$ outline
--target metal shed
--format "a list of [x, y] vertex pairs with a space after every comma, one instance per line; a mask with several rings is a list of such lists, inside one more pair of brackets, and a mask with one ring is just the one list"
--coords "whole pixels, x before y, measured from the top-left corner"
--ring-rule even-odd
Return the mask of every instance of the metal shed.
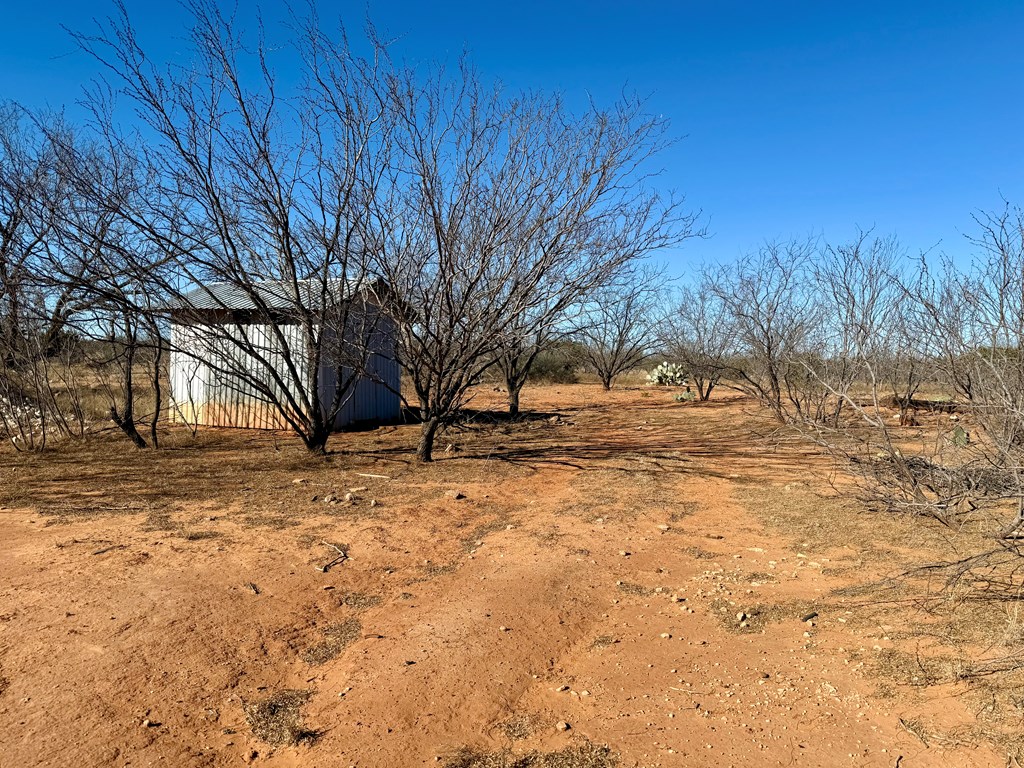
[[[323, 284], [265, 281], [244, 290], [227, 282], [203, 285], [186, 294], [170, 311], [170, 409], [172, 421], [198, 425], [261, 429], [285, 429], [289, 426], [272, 400], [286, 400], [295, 379], [307, 380], [312, 359], [301, 324], [288, 318], [299, 307], [317, 311], [325, 293]], [[348, 333], [366, 333], [365, 343], [369, 352], [363, 372], [348, 391], [333, 426], [338, 430], [357, 422], [389, 422], [401, 417], [400, 372], [396, 357], [395, 321], [379, 309], [379, 283], [371, 286], [335, 280], [326, 293], [336, 301], [358, 303], [358, 316], [374, 318]], [[339, 366], [343, 382], [352, 376], [352, 369], [325, 358], [315, 376], [321, 402], [330, 402], [337, 386]], [[274, 397], [259, 390], [267, 387]]]

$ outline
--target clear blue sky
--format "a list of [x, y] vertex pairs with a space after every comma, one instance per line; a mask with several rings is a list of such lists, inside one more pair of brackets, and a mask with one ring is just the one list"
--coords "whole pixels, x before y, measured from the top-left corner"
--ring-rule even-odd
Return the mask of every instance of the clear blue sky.
[[[957, 256], [968, 252], [961, 233], [972, 231], [971, 212], [1001, 207], [1001, 196], [1024, 206], [1024, 3], [1005, 0], [876, 2], [679, 0], [672, 2], [386, 2], [318, 4], [325, 19], [341, 15], [357, 30], [367, 10], [378, 27], [400, 37], [395, 55], [408, 60], [453, 59], [467, 49], [482, 72], [513, 87], [557, 89], [573, 100], [588, 94], [609, 101], [625, 86], [650, 96], [650, 108], [669, 117], [682, 142], [662, 157], [664, 187], [685, 193], [691, 206], [703, 209], [715, 236], [670, 256], [675, 271], [703, 258], [730, 258], [768, 238], [823, 234], [832, 241], [849, 236], [857, 225], [897, 233], [912, 251], [934, 247]], [[91, 17], [108, 13], [105, 3], [52, 0], [8, 6], [0, 33], [0, 96], [37, 107], [71, 105], [97, 66], [77, 51], [59, 25], [87, 29]], [[128, 1], [129, 10], [149, 51], [161, 58], [182, 56], [185, 15], [178, 4]], [[283, 14], [274, 2], [263, 3], [270, 23]]]

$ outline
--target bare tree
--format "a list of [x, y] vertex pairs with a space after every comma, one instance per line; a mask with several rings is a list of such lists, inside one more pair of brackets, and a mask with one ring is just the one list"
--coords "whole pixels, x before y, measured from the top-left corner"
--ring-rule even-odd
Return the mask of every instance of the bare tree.
[[[338, 414], [366, 366], [368, 343], [380, 320], [365, 241], [366, 202], [382, 172], [376, 149], [387, 137], [389, 111], [377, 97], [382, 85], [378, 59], [363, 59], [352, 54], [342, 31], [332, 38], [314, 18], [295, 20], [291, 51], [303, 78], [299, 92], [282, 96], [270, 60], [272, 47], [261, 32], [255, 41], [244, 40], [213, 0], [196, 0], [186, 5], [193, 18], [191, 66], [159, 68], [145, 55], [123, 6], [93, 34], [74, 33], [79, 45], [105, 67], [114, 85], [93, 90], [90, 105], [117, 172], [93, 177], [92, 201], [134, 242], [130, 250], [107, 238], [98, 247], [126, 260], [123, 276], [148, 302], [134, 301], [132, 311], [164, 317], [172, 306], [186, 322], [192, 308], [203, 343], [176, 347], [178, 353], [195, 356], [205, 343], [237, 351], [241, 365], [218, 363], [215, 373], [240, 392], [274, 410], [311, 451], [323, 451]], [[120, 133], [109, 105], [114, 94], [129, 99], [141, 121], [135, 133]], [[318, 385], [322, 367], [332, 369], [337, 386], [326, 395]], [[225, 323], [200, 324], [200, 311], [222, 309]]]
[[783, 423], [793, 418], [801, 418], [809, 409], [820, 405], [820, 388], [814, 385], [815, 377], [808, 371], [821, 361], [820, 316], [816, 298], [810, 287], [810, 265], [816, 249], [814, 240], [784, 242], [770, 242], [732, 264], [706, 269], [704, 281], [707, 290], [720, 300], [732, 326], [734, 346], [728, 373], [732, 386], [755, 397], [771, 410], [776, 419]]
[[644, 114], [643, 103], [629, 98], [604, 111], [596, 107], [575, 115], [558, 98], [539, 94], [507, 95], [499, 88], [489, 88], [465, 65], [452, 80], [440, 69], [423, 80], [409, 70], [396, 75], [389, 93], [398, 119], [392, 177], [374, 201], [374, 221], [382, 239], [371, 248], [380, 256], [378, 270], [393, 290], [392, 313], [399, 318], [400, 358], [410, 381], [423, 424], [417, 455], [429, 462], [437, 431], [454, 420], [470, 396], [470, 388], [496, 360], [510, 338], [525, 350], [547, 334], [560, 313], [630, 263], [654, 249], [678, 242], [693, 232], [694, 216], [682, 214], [678, 201], [664, 201], [645, 187], [644, 165], [664, 144], [664, 120]]
[[62, 125], [58, 118], [31, 114], [17, 105], [7, 104], [0, 107], [0, 402], [0, 432], [11, 438], [19, 448], [44, 448], [51, 433], [80, 434], [84, 428], [84, 416], [68, 357], [67, 320], [79, 302], [69, 286], [56, 279], [50, 268], [51, 256], [57, 246], [60, 215], [71, 199], [72, 189], [57, 146], [50, 135]]
[[666, 322], [662, 343], [666, 355], [683, 366], [689, 379], [697, 389], [699, 401], [707, 401], [729, 367], [729, 356], [733, 348], [734, 328], [721, 298], [701, 282], [694, 286], [688, 286], [681, 289], [676, 300], [676, 308]]
[[581, 342], [585, 358], [597, 374], [605, 390], [610, 390], [616, 378], [638, 366], [657, 353], [664, 323], [664, 302], [665, 281], [661, 272], [647, 267], [627, 275], [612, 283], [597, 290], [585, 308], [579, 328], [573, 336]]

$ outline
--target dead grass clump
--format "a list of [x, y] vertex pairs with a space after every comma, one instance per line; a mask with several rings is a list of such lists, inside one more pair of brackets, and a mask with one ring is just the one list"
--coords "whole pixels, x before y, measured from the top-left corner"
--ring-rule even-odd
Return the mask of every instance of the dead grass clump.
[[362, 626], [358, 619], [352, 618], [343, 622], [329, 626], [323, 631], [324, 639], [307, 649], [302, 655], [303, 660], [312, 665], [320, 665], [335, 658], [349, 645], [358, 638], [362, 630]]
[[305, 727], [302, 722], [301, 709], [311, 696], [311, 692], [300, 690], [281, 690], [266, 698], [256, 701], [243, 703], [243, 711], [254, 736], [267, 743], [276, 746], [290, 746], [314, 742], [321, 734]]
[[343, 595], [340, 599], [341, 604], [358, 611], [365, 610], [380, 605], [381, 599], [379, 595], [372, 595], [356, 592], [351, 592]]
[[153, 532], [173, 531], [179, 529], [172, 519], [170, 513], [166, 512], [158, 512], [154, 511], [149, 514], [142, 525], [142, 531]]
[[653, 590], [638, 584], [626, 582], [618, 582], [616, 586], [622, 592], [629, 595], [640, 596], [647, 596], [653, 594]]
[[591, 649], [603, 649], [619, 642], [619, 640], [613, 636], [607, 635], [602, 635], [594, 639], [591, 644]]
[[461, 749], [447, 759], [443, 764], [444, 768], [615, 768], [619, 763], [618, 758], [608, 747], [596, 745], [585, 741], [555, 752], [543, 753], [535, 751], [517, 756], [506, 750], [494, 752], [483, 752], [465, 748]]
[[537, 731], [540, 725], [540, 720], [536, 715], [526, 714], [515, 714], [496, 724], [496, 728], [507, 738], [514, 741], [522, 740], [527, 738]]
[[719, 555], [713, 552], [708, 551], [696, 546], [691, 546], [683, 549], [682, 551], [696, 559], [711, 560], [717, 558]]
[[870, 666], [873, 673], [903, 685], [918, 686], [927, 686], [950, 682], [959, 679], [965, 671], [963, 662], [951, 656], [933, 656], [927, 657], [909, 653], [895, 648], [886, 648], [876, 653]]
[[424, 581], [454, 573], [458, 568], [458, 563], [453, 563], [444, 564], [432, 563], [423, 567], [424, 577], [414, 581]]
[[0, 675], [0, 694], [2, 696], [9, 686], [10, 683], [8, 679], [2, 675]]
[[763, 631], [767, 625], [787, 620], [799, 621], [804, 617], [813, 613], [817, 617], [814, 607], [810, 602], [795, 601], [772, 604], [757, 604], [746, 606], [738, 602], [734, 606], [722, 597], [712, 602], [712, 610], [722, 623], [723, 627], [729, 631], [740, 633], [751, 633]]
[[682, 502], [674, 506], [670, 514], [670, 522], [679, 522], [685, 518], [691, 516], [696, 513], [698, 506], [697, 502], [691, 501]]
[[187, 541], [194, 541], [218, 538], [223, 535], [221, 532], [212, 530], [182, 530], [179, 535], [183, 539]]
[[532, 532], [531, 536], [543, 545], [552, 546], [556, 545], [565, 535], [565, 534], [553, 528], [545, 530]]

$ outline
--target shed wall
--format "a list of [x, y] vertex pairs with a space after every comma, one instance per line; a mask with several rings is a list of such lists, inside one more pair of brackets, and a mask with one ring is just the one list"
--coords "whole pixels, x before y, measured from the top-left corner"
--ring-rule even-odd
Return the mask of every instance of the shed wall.
[[[287, 370], [289, 358], [303, 378], [306, 374], [302, 367], [309, 356], [302, 354], [304, 343], [300, 326], [278, 325], [283, 340], [276, 335], [273, 326], [253, 323], [242, 326], [221, 325], [216, 335], [204, 330], [205, 326], [172, 323], [170, 363], [171, 419], [183, 423], [212, 426], [264, 429], [287, 429], [288, 424], [267, 397], [229, 371], [244, 370], [259, 374], [279, 399], [286, 399], [286, 389], [273, 381], [267, 369], [271, 366], [285, 383], [292, 379]], [[400, 415], [400, 372], [395, 356], [392, 320], [383, 317], [381, 328], [371, 339], [372, 352], [367, 373], [356, 382], [335, 423], [336, 430], [356, 421], [391, 421]], [[317, 376], [322, 401], [329, 402], [337, 382], [333, 365], [323, 364]], [[238, 338], [244, 334], [266, 364], [222, 337], [225, 331]]]

